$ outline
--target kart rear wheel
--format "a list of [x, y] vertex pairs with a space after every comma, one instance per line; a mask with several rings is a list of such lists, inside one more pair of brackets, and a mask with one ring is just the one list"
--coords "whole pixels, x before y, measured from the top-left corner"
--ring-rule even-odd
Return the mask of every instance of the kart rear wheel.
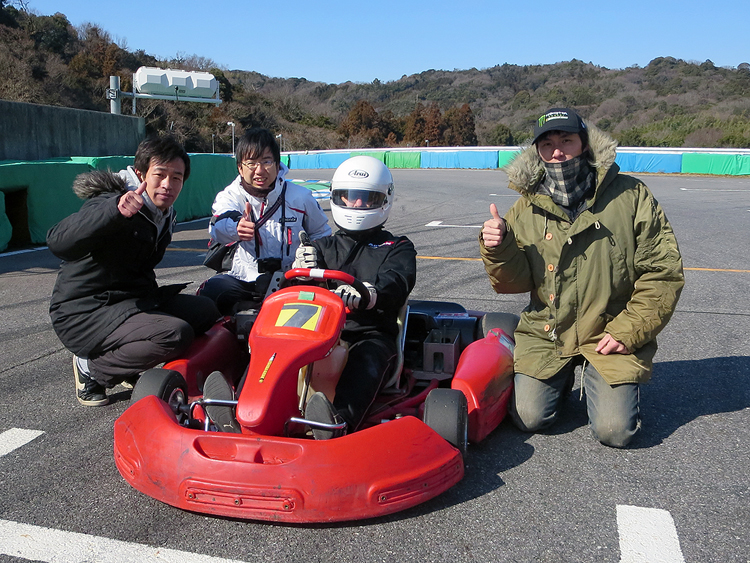
[[159, 368], [154, 368], [145, 371], [138, 380], [131, 395], [131, 404], [147, 396], [156, 396], [166, 402], [180, 423], [185, 416], [180, 408], [187, 403], [187, 384], [182, 375], [178, 371]]
[[432, 390], [426, 398], [423, 419], [424, 423], [459, 450], [462, 456], [466, 455], [468, 443], [468, 410], [466, 397], [461, 390], [438, 388]]
[[477, 338], [484, 338], [492, 329], [499, 328], [513, 339], [514, 332], [518, 324], [520, 319], [518, 315], [507, 313], [496, 313], [494, 312], [485, 314], [479, 319], [478, 328], [479, 333]]

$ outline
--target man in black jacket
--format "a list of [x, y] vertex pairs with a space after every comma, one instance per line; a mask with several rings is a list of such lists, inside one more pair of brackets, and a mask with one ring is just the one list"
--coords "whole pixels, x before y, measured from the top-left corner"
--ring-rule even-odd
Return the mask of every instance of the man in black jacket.
[[[358, 156], [349, 159], [340, 165], [332, 178], [331, 211], [334, 221], [340, 230], [334, 235], [317, 239], [308, 246], [298, 247], [294, 267], [335, 269], [348, 273], [363, 282], [369, 293], [366, 300], [350, 285], [341, 285], [335, 291], [350, 310], [341, 337], [349, 346], [348, 359], [336, 388], [333, 404], [320, 392], [314, 394], [307, 403], [304, 416], [311, 420], [330, 424], [344, 420], [350, 433], [360, 426], [367, 411], [387, 377], [394, 368], [397, 356], [396, 339], [398, 333], [397, 318], [416, 282], [416, 249], [407, 237], [398, 237], [383, 229], [393, 203], [394, 189], [391, 173], [381, 161], [368, 156]], [[312, 428], [316, 439], [330, 438], [334, 434], [329, 430]]]
[[221, 316], [212, 301], [202, 297], [179, 294], [185, 285], [157, 286], [154, 267], [160, 262], [171, 239], [175, 213], [172, 207], [190, 173], [189, 156], [172, 137], [146, 139], [136, 151], [134, 166], [118, 174], [100, 171], [79, 175], [72, 186], [76, 194], [86, 200], [79, 211], [67, 217], [51, 228], [47, 235], [47, 246], [62, 262], [51, 300], [50, 313], [54, 330], [62, 342], [73, 354], [73, 365], [78, 402], [88, 407], [108, 404], [106, 389], [124, 381], [129, 384], [144, 370], [176, 357], [190, 345], [195, 335], [206, 331]]

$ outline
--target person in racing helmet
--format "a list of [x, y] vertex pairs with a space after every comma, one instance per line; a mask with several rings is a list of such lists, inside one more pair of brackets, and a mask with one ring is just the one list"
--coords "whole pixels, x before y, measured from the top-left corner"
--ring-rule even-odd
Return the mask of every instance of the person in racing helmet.
[[[311, 397], [305, 410], [305, 417], [311, 420], [328, 423], [346, 421], [348, 433], [358, 428], [384, 381], [394, 368], [397, 356], [396, 339], [398, 333], [397, 318], [416, 282], [416, 251], [412, 242], [405, 236], [395, 236], [383, 228], [393, 206], [394, 186], [390, 170], [378, 159], [368, 156], [355, 156], [342, 163], [334, 173], [331, 186], [331, 213], [338, 230], [335, 234], [318, 239], [297, 249], [294, 267], [331, 269], [345, 272], [362, 281], [370, 292], [365, 306], [362, 296], [350, 285], [341, 285], [335, 290], [349, 310], [341, 337], [349, 346], [348, 359], [336, 388], [333, 404], [320, 391]], [[315, 439], [332, 438], [332, 431], [313, 429]]]

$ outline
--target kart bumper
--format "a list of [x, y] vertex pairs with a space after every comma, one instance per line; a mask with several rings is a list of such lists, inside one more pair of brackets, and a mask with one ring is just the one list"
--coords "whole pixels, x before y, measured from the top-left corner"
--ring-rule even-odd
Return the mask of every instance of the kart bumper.
[[115, 459], [119, 472], [134, 488], [160, 501], [185, 510], [243, 519], [306, 523], [357, 520], [390, 514], [419, 504], [442, 493], [462, 479], [465, 470], [460, 453], [420, 420], [407, 416], [333, 440], [319, 441], [244, 434], [228, 434], [188, 429], [178, 424], [168, 406], [158, 398], [149, 396], [129, 407], [117, 421], [114, 429]]

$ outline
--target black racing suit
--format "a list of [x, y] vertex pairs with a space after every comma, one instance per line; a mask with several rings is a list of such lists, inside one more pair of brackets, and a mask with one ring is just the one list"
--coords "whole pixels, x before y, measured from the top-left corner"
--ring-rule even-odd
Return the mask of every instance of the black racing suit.
[[335, 391], [334, 406], [347, 423], [350, 431], [357, 430], [386, 377], [394, 367], [397, 354], [396, 339], [398, 333], [397, 316], [416, 282], [416, 251], [412, 242], [406, 237], [397, 237], [380, 227], [360, 233], [341, 230], [334, 235], [321, 238], [312, 242], [318, 253], [317, 267], [342, 271], [374, 286], [377, 293], [376, 304], [372, 309], [351, 312], [347, 318], [341, 337], [349, 346], [349, 357]]

